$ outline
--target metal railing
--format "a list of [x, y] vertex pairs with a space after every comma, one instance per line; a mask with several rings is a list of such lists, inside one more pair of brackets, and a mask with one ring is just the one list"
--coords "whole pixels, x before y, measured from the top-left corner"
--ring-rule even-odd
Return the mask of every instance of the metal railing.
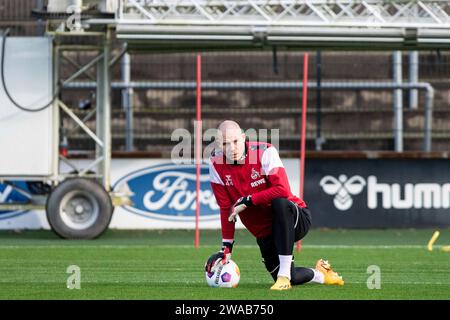
[[[424, 110], [424, 117], [425, 121], [424, 130], [423, 151], [430, 152], [432, 143], [431, 134], [431, 130], [433, 110], [434, 89], [430, 84], [421, 82], [415, 83], [374, 82], [347, 83], [343, 82], [322, 82], [320, 88], [324, 90], [344, 90], [367, 89], [371, 90], [402, 89], [417, 89], [426, 91], [426, 96]], [[226, 82], [228, 81], [220, 82], [206, 82], [202, 83], [202, 90], [224, 90], [249, 89], [258, 90], [271, 89], [294, 90], [299, 90], [303, 88], [303, 83], [296, 81], [272, 82]], [[193, 81], [181, 81], [177, 82], [169, 81], [144, 81], [138, 82], [112, 82], [111, 87], [114, 89], [147, 89], [170, 90], [194, 90], [197, 84]], [[95, 82], [72, 82], [65, 85], [65, 88], [78, 89], [92, 89], [96, 87]], [[402, 141], [402, 128], [394, 127], [393, 130], [396, 141]], [[318, 88], [317, 83], [309, 82], [307, 88], [317, 90]], [[401, 108], [393, 108], [397, 118], [402, 118], [397, 114], [403, 112]]]

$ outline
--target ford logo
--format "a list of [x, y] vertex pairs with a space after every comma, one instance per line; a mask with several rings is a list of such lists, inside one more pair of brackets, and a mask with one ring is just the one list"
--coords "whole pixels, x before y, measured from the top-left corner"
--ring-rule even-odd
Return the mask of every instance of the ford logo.
[[[29, 200], [29, 198], [23, 194], [19, 192], [10, 185], [6, 184], [0, 184], [0, 203], [27, 203]], [[0, 220], [6, 219], [18, 216], [28, 212], [28, 210], [0, 210]], [[14, 185], [24, 190], [28, 190], [25, 182], [15, 182]]]
[[[162, 164], [141, 169], [131, 173], [119, 179], [113, 187], [113, 190], [128, 190], [133, 194], [130, 198], [134, 205], [122, 207], [127, 211], [147, 217], [166, 220], [191, 222], [195, 220], [196, 202], [196, 182], [195, 165]], [[204, 221], [218, 219], [219, 209], [210, 185], [209, 173], [209, 169], [207, 165], [201, 166], [200, 185], [200, 219]]]

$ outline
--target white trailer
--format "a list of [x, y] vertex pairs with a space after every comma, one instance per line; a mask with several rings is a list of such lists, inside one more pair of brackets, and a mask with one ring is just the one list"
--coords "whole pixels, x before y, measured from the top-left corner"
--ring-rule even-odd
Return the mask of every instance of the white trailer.
[[[59, 37], [52, 35], [45, 37], [8, 37], [5, 33], [1, 38], [1, 45], [0, 128], [0, 182], [22, 195], [21, 201], [11, 201], [0, 203], [0, 210], [34, 210], [45, 209], [50, 227], [60, 236], [66, 238], [94, 238], [100, 235], [108, 226], [113, 213], [113, 201], [114, 195], [110, 193], [110, 166], [111, 156], [109, 78], [110, 61], [109, 56], [109, 39], [110, 31], [96, 34], [100, 45], [86, 48], [82, 46], [65, 46]], [[82, 73], [95, 65], [97, 69], [97, 88], [96, 131], [91, 131], [75, 113], [58, 98], [62, 86], [75, 79]], [[60, 112], [66, 112], [96, 143], [95, 154], [91, 163], [84, 168], [78, 168], [60, 152]], [[59, 60], [66, 50], [95, 50], [98, 56], [67, 79], [60, 79], [58, 70]], [[71, 170], [62, 170], [61, 162], [65, 162]]]

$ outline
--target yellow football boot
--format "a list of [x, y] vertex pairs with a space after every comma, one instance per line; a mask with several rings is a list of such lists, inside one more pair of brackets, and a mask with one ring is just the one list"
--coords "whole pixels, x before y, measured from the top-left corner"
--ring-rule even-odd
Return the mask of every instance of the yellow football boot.
[[316, 265], [315, 269], [321, 272], [324, 276], [324, 284], [331, 285], [344, 285], [344, 281], [341, 276], [338, 275], [338, 273], [333, 271], [331, 267], [331, 266], [327, 260], [319, 259], [316, 264]]
[[269, 289], [274, 290], [278, 290], [278, 291], [291, 289], [291, 284], [289, 278], [282, 276], [278, 276], [277, 279], [276, 283]]

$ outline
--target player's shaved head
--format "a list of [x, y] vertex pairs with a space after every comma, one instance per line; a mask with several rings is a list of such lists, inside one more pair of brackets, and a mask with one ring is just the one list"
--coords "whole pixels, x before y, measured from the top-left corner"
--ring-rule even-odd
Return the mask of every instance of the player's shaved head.
[[237, 130], [241, 131], [241, 129], [238, 123], [232, 120], [226, 120], [219, 124], [218, 130], [220, 130], [223, 134], [227, 132], [225, 131], [232, 130]]
[[221, 148], [228, 159], [235, 161], [241, 158], [245, 150], [245, 135], [240, 127], [238, 123], [232, 120], [226, 120], [219, 124], [218, 130], [218, 134], [217, 141], [220, 149]]

